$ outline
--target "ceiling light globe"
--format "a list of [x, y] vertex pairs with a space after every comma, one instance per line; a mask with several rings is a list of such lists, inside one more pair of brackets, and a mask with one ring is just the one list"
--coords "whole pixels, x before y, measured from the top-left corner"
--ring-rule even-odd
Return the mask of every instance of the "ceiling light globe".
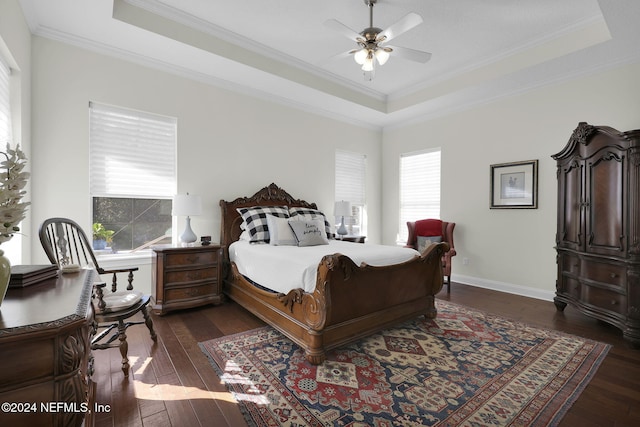
[[388, 52], [383, 49], [378, 48], [375, 52], [375, 56], [377, 60], [380, 65], [384, 65], [386, 63], [390, 56]]
[[374, 62], [372, 57], [370, 58], [368, 57], [362, 66], [362, 70], [365, 71], [373, 71], [374, 67]]
[[368, 50], [365, 48], [362, 49], [357, 51], [354, 55], [355, 62], [361, 65], [363, 65], [368, 55]]

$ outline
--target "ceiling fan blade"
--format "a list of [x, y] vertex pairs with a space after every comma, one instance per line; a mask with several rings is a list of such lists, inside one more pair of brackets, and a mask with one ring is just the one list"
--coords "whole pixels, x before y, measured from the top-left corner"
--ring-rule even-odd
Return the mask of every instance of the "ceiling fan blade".
[[386, 42], [415, 27], [423, 22], [423, 18], [416, 13], [410, 12], [398, 21], [380, 33], [377, 38], [380, 42], [384, 41]]
[[432, 54], [427, 52], [417, 50], [403, 47], [393, 46], [385, 46], [385, 48], [392, 48], [391, 56], [397, 56], [413, 61], [417, 62], [424, 63], [428, 62], [431, 58]]
[[323, 66], [327, 65], [331, 62], [352, 56], [357, 50], [358, 49], [354, 50], [351, 50], [340, 53], [320, 60], [316, 62], [316, 65]]
[[358, 42], [358, 39], [362, 39], [362, 36], [357, 32], [338, 21], [334, 19], [329, 19], [324, 22], [324, 26], [332, 29], [342, 34], [348, 38], [354, 41]]

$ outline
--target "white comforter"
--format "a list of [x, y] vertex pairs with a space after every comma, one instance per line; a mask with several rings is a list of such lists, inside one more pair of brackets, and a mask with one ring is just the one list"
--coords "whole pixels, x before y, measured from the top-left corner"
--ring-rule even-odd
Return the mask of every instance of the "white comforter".
[[251, 244], [246, 241], [238, 241], [231, 244], [229, 250], [230, 260], [236, 263], [239, 272], [256, 283], [277, 292], [288, 293], [291, 289], [301, 288], [308, 292], [312, 292], [315, 288], [317, 268], [324, 255], [340, 253], [349, 257], [359, 266], [363, 261], [372, 266], [382, 266], [395, 264], [408, 261], [420, 253], [410, 248], [380, 245], [354, 243], [335, 240], [330, 240], [329, 245], [324, 245], [304, 247], [290, 246], [274, 246], [267, 244]]

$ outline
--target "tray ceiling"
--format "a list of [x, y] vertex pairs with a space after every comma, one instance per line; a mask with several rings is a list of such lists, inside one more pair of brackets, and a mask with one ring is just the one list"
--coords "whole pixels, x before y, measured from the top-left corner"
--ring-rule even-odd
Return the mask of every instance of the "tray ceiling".
[[368, 10], [363, 0], [326, 0], [318, 2], [294, 0], [91, 0], [20, 0], [26, 18], [34, 34], [132, 60], [196, 79], [364, 125], [381, 128], [429, 118], [544, 85], [620, 64], [640, 61], [639, 35], [640, 2], [632, 0], [492, 0], [480, 2], [476, 0], [379, 0], [374, 8], [374, 26], [384, 29], [412, 11], [424, 18], [423, 23], [393, 40], [394, 45], [432, 52], [432, 59], [424, 65], [392, 56], [384, 66], [378, 67], [373, 81], [365, 81], [359, 67], [352, 58], [330, 59], [334, 55], [355, 48], [355, 43], [322, 24], [328, 19], [336, 19], [358, 32], [368, 26]]

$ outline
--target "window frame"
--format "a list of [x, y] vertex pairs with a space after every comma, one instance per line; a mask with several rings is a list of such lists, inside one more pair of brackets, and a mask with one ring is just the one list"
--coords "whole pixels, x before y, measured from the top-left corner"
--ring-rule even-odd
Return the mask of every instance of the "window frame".
[[[335, 177], [334, 194], [335, 201], [351, 201], [353, 216], [344, 221], [352, 234], [354, 226], [358, 228], [354, 234], [366, 236], [367, 232], [366, 186], [366, 176], [367, 158], [366, 154], [342, 149], [336, 149], [334, 160], [335, 169], [334, 173]], [[340, 224], [342, 218], [334, 217], [334, 225]]]
[[[399, 160], [399, 206], [397, 244], [406, 244], [408, 237], [407, 221], [430, 218], [440, 219], [441, 199], [441, 171], [442, 151], [440, 147], [400, 154]], [[432, 195], [426, 195], [418, 189], [428, 185], [428, 191], [433, 191]], [[407, 207], [405, 200], [410, 197], [421, 200], [411, 202], [411, 208]], [[409, 167], [413, 168], [415, 173], [407, 177]], [[402, 164], [410, 160], [414, 161], [414, 165]], [[408, 177], [412, 180], [410, 185], [407, 181]], [[437, 171], [433, 169], [437, 163]], [[415, 193], [423, 193], [418, 197]], [[413, 188], [409, 190], [408, 184]], [[435, 156], [437, 152], [437, 160]]]
[[[89, 102], [90, 134], [90, 187], [91, 223], [97, 222], [93, 204], [96, 198], [129, 200], [133, 203], [140, 200], [172, 200], [176, 192], [177, 182], [177, 118], [101, 103]], [[128, 258], [137, 257], [134, 253], [136, 243], [132, 243], [132, 248], [122, 249], [115, 253], [98, 251], [98, 258]], [[169, 221], [166, 228], [173, 228], [174, 220], [169, 211]], [[146, 257], [150, 253], [150, 247], [138, 251]], [[108, 155], [112, 165], [103, 165]], [[147, 188], [144, 184], [152, 183]], [[136, 220], [132, 217], [131, 224]]]

